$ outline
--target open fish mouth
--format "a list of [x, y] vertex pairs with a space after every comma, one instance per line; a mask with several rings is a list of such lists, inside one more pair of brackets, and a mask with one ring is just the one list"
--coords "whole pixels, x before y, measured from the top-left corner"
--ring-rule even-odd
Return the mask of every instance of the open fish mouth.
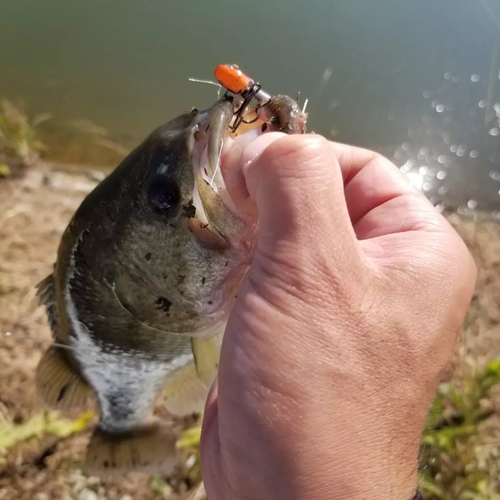
[[299, 107], [297, 102], [284, 95], [273, 96], [266, 102], [246, 111], [243, 115], [245, 119], [234, 131], [232, 127], [235, 117], [235, 102], [233, 97], [226, 95], [206, 111], [202, 112], [192, 138], [193, 161], [195, 181], [193, 192], [193, 205], [197, 216], [190, 218], [190, 229], [203, 241], [210, 245], [230, 245], [248, 238], [254, 230], [256, 225], [247, 212], [239, 207], [228, 188], [224, 175], [225, 171], [223, 163], [231, 156], [231, 150], [237, 148], [241, 151], [252, 141], [262, 134], [274, 131], [279, 131], [289, 134], [304, 133], [307, 116]]
[[226, 96], [209, 109], [199, 123], [193, 135], [193, 164], [195, 180], [193, 191], [193, 203], [195, 216], [190, 218], [189, 223], [190, 229], [204, 242], [211, 246], [224, 246], [240, 242], [251, 232], [253, 224], [244, 212], [240, 210], [233, 200], [225, 182], [221, 160], [226, 157], [229, 150], [244, 143], [248, 143], [263, 132], [258, 123], [240, 135], [231, 130], [231, 124], [234, 118], [235, 107], [233, 98]]

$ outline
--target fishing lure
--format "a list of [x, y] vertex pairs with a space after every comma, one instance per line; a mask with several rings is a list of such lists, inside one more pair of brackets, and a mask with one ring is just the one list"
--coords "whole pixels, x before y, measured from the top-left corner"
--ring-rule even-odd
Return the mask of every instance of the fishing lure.
[[[269, 94], [263, 90], [261, 84], [257, 82], [243, 72], [237, 64], [219, 64], [214, 71], [214, 75], [218, 83], [206, 80], [202, 80], [190, 78], [190, 81], [214, 85], [218, 86], [220, 90], [225, 88], [226, 94], [231, 93], [243, 99], [236, 111], [235, 110], [233, 123], [229, 127], [234, 133], [242, 123], [251, 124], [255, 122], [260, 118], [259, 114], [259, 110], [269, 104], [274, 98]], [[254, 98], [257, 102], [255, 109], [257, 116], [251, 120], [245, 120], [244, 116]], [[308, 100], [306, 99], [302, 112], [304, 115]], [[296, 99], [298, 104], [300, 94]]]
[[238, 65], [234, 64], [219, 64], [214, 71], [214, 75], [221, 86], [230, 92], [241, 97], [243, 101], [235, 115], [235, 119], [231, 128], [234, 132], [242, 122], [249, 123], [253, 123], [256, 119], [248, 122], [243, 119], [244, 114], [253, 99], [257, 100], [260, 104], [269, 100], [271, 96], [263, 90], [261, 84], [257, 82], [241, 71]]

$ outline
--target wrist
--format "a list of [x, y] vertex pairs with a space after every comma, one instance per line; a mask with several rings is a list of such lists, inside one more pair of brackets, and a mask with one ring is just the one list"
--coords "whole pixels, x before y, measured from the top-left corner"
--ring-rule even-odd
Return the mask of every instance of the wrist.
[[348, 500], [360, 499], [381, 500], [422, 500], [416, 493], [418, 489], [417, 467], [418, 461], [418, 450], [404, 453], [397, 449], [391, 457], [382, 451], [382, 446], [376, 449], [365, 447], [350, 446], [351, 452], [347, 451], [340, 440], [335, 446], [341, 451], [337, 453], [319, 453], [316, 460], [312, 461], [311, 467], [300, 475], [304, 478], [304, 483], [299, 488], [304, 493], [296, 497], [301, 499]]
[[299, 497], [297, 498], [310, 498], [316, 500], [320, 498], [326, 500], [352, 500], [356, 499], [383, 500], [423, 500], [418, 490], [417, 478], [396, 484], [391, 479], [390, 477], [386, 477], [384, 481], [380, 481], [370, 484], [363, 479], [358, 481], [352, 477], [352, 484], [348, 485], [342, 480], [343, 485], [338, 488], [334, 481], [331, 481], [329, 488], [325, 487], [309, 496]]

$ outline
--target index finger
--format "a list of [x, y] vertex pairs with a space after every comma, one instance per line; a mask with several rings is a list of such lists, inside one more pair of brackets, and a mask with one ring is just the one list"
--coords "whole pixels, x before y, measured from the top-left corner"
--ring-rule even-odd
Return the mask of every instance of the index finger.
[[375, 208], [398, 197], [409, 194], [427, 200], [424, 196], [399, 169], [390, 160], [376, 152], [361, 148], [340, 143], [330, 142], [332, 150], [339, 163], [343, 175], [345, 197], [352, 223], [355, 225], [362, 217]]
[[378, 153], [368, 150], [339, 143], [330, 142], [331, 149], [340, 166], [344, 182], [344, 196], [351, 222], [358, 239], [366, 239], [391, 234], [415, 230], [434, 230], [439, 226], [442, 230], [448, 225], [444, 218], [437, 212], [430, 202], [391, 161]]

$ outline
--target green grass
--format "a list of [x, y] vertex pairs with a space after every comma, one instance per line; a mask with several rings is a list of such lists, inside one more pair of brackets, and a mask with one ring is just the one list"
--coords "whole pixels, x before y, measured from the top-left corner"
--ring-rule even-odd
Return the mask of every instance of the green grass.
[[5, 420], [0, 423], [0, 465], [4, 460], [5, 455], [12, 449], [21, 444], [34, 440], [39, 440], [48, 435], [64, 438], [84, 430], [87, 426], [91, 417], [91, 413], [84, 413], [80, 418], [73, 420], [63, 418], [56, 412], [49, 412], [43, 411], [33, 416], [28, 422], [20, 424], [14, 424]]
[[441, 384], [428, 418], [427, 427], [422, 439], [421, 466], [420, 479], [421, 489], [427, 499], [452, 500], [458, 499], [483, 500], [500, 499], [500, 485], [495, 479], [496, 472], [492, 468], [491, 460], [483, 453], [490, 447], [500, 444], [482, 439], [487, 433], [482, 433], [482, 428], [494, 414], [494, 409], [490, 403], [491, 390], [500, 382], [500, 361], [494, 360], [477, 373], [458, 382]]
[[[3, 157], [20, 162], [22, 166], [26, 167], [31, 165], [38, 160], [39, 154], [45, 147], [38, 137], [38, 127], [44, 122], [50, 119], [52, 115], [46, 114], [41, 114], [31, 118], [24, 113], [21, 108], [7, 100], [3, 100], [0, 105], [0, 151]], [[0, 177], [5, 177], [10, 175], [11, 169], [8, 164], [8, 161], [3, 160], [0, 164]]]

